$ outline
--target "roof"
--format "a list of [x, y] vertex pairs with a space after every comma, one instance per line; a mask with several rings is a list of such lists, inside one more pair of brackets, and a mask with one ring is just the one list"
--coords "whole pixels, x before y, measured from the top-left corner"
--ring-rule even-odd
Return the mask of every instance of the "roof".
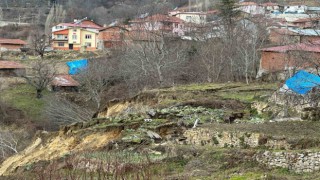
[[265, 7], [268, 6], [279, 6], [279, 4], [271, 2], [266, 2], [268, 3], [263, 3], [260, 5]]
[[213, 13], [214, 14], [219, 12], [217, 11], [211, 11], [207, 13], [205, 12], [179, 12], [176, 14], [190, 14], [203, 15], [207, 15], [209, 13]]
[[312, 43], [302, 43], [290, 45], [283, 46], [279, 46], [266, 48], [260, 49], [260, 51], [269, 52], [274, 52], [285, 53], [289, 51], [298, 51], [313, 52], [320, 53], [320, 41], [316, 41]]
[[4, 61], [0, 60], [0, 69], [24, 69], [25, 67], [25, 66], [17, 62], [11, 61]]
[[89, 28], [96, 29], [100, 29], [102, 26], [98, 24], [93, 21], [87, 20], [82, 20], [84, 21], [76, 22], [67, 23], [63, 23], [57, 24], [61, 26], [74, 27]]
[[0, 38], [0, 44], [14, 44], [25, 45], [28, 44], [24, 41], [19, 39], [4, 39]]
[[294, 35], [292, 36], [296, 35], [299, 35], [299, 33], [294, 32], [286, 28], [275, 28], [271, 29], [271, 30], [281, 35]]
[[64, 29], [60, 30], [53, 32], [53, 34], [57, 34], [68, 35], [69, 33], [69, 29]]
[[312, 29], [303, 29], [289, 28], [289, 30], [300, 35], [309, 36], [320, 36], [320, 30]]
[[108, 29], [117, 28], [127, 31], [129, 31], [129, 30], [123, 27], [119, 26], [107, 26], [109, 27], [104, 27], [100, 29], [99, 30], [99, 31], [103, 31]]
[[77, 82], [77, 81], [73, 79], [71, 75], [58, 75], [56, 76], [55, 76], [51, 84], [54, 86], [67, 87], [72, 87], [81, 85]]
[[129, 21], [133, 23], [146, 22], [168, 22], [177, 23], [181, 23], [184, 21], [176, 17], [172, 16], [164, 15], [160, 14], [156, 14], [156, 15], [145, 17], [147, 18], [137, 19], [131, 21]]
[[303, 18], [292, 21], [290, 22], [295, 23], [310, 22], [313, 21], [320, 21], [320, 18], [319, 17], [316, 17], [312, 18]]
[[306, 72], [307, 71], [300, 70], [292, 77], [287, 80], [285, 84], [287, 85], [287, 87], [293, 91], [298, 94], [305, 95], [315, 87], [319, 86], [320, 82], [320, 77], [314, 74]]
[[237, 4], [240, 6], [248, 6], [257, 5], [257, 3], [255, 2], [241, 2]]

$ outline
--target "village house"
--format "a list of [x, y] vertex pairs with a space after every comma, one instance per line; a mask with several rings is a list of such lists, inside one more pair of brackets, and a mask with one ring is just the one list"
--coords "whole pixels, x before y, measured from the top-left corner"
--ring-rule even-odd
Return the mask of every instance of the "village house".
[[300, 43], [300, 35], [297, 33], [291, 31], [286, 28], [271, 28], [270, 31], [269, 35], [269, 39], [270, 43], [274, 44], [275, 45], [285, 45], [295, 43]]
[[262, 6], [261, 6], [255, 2], [241, 2], [236, 5], [239, 6], [238, 9], [239, 10], [242, 12], [247, 13], [253, 15], [265, 14], [266, 12], [265, 13], [265, 8]]
[[125, 36], [127, 36], [129, 31], [125, 28], [120, 26], [113, 26], [109, 27], [106, 27], [99, 29], [98, 42], [98, 49], [102, 49], [115, 47], [120, 46], [124, 44]]
[[51, 83], [51, 87], [52, 91], [57, 92], [77, 92], [78, 90], [79, 85], [80, 85], [77, 81], [73, 79], [71, 75], [56, 75]]
[[315, 17], [311, 18], [303, 18], [295, 20], [290, 22], [289, 20], [288, 25], [288, 26], [300, 28], [314, 28], [319, 27], [320, 23], [320, 17]]
[[308, 8], [307, 6], [303, 5], [287, 5], [289, 6], [284, 6], [284, 14], [305, 14]]
[[150, 16], [143, 18], [137, 19], [130, 21], [130, 24], [131, 30], [136, 31], [159, 31], [170, 32], [176, 34], [184, 34], [184, 22], [178, 18], [169, 16], [168, 15], [156, 14], [157, 15]]
[[129, 22], [131, 27], [131, 30], [136, 31], [136, 30], [147, 31], [160, 31], [172, 33], [180, 36], [184, 35], [184, 21], [176, 17], [169, 16], [167, 15], [157, 14], [155, 15], [149, 16], [145, 18], [143, 18], [135, 19]]
[[188, 23], [200, 24], [204, 24], [207, 23], [207, 15], [209, 15], [205, 12], [174, 12], [176, 13], [171, 12], [170, 15], [174, 17], [176, 17]]
[[18, 77], [25, 76], [26, 74], [26, 70], [25, 66], [17, 62], [11, 61], [6, 61], [0, 60], [0, 77]]
[[270, 2], [266, 2], [268, 3], [263, 3], [259, 5], [262, 6], [264, 9], [266, 13], [276, 13], [280, 12], [281, 8], [279, 4]]
[[86, 19], [80, 20], [76, 20], [72, 23], [61, 23], [53, 27], [52, 28], [52, 43], [53, 49], [58, 50], [82, 50], [93, 51], [97, 49], [98, 43], [98, 37], [99, 31], [102, 27], [102, 26], [92, 21], [85, 18]]
[[0, 38], [0, 51], [18, 51], [27, 44], [25, 41], [18, 39], [4, 39]]
[[266, 48], [261, 49], [261, 56], [260, 67], [258, 77], [262, 77], [263, 75], [275, 73], [282, 73], [285, 71], [306, 68], [315, 68], [320, 65], [320, 41], [310, 43], [300, 43], [282, 46], [278, 46]]
[[269, 36], [269, 40], [272, 44], [279, 45], [285, 45], [295, 43], [304, 43], [311, 42], [320, 41], [320, 30], [310, 29], [306, 29], [288, 28], [271, 28], [270, 31]]

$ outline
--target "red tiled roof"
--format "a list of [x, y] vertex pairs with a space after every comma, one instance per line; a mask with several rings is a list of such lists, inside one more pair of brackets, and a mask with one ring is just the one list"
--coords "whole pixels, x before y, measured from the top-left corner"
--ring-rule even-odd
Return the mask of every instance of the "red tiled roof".
[[2, 39], [1, 37], [0, 42], [0, 44], [14, 44], [25, 45], [28, 44], [24, 41], [19, 39]]
[[211, 10], [209, 11], [205, 12], [208, 14], [217, 14], [221, 12], [218, 10]]
[[108, 29], [117, 28], [127, 31], [130, 31], [126, 28], [121, 26], [109, 26], [107, 27], [103, 27], [99, 29], [99, 31], [103, 31]]
[[[87, 28], [98, 29], [102, 28], [102, 26], [92, 21], [87, 20], [84, 20], [84, 21], [77, 23], [74, 22], [70, 23], [62, 23], [58, 24], [58, 25], [70, 27], [76, 27]], [[89, 23], [87, 22], [89, 21]]]
[[283, 46], [279, 46], [266, 48], [260, 49], [261, 51], [270, 52], [276, 52], [285, 53], [289, 51], [298, 51], [315, 52], [320, 53], [320, 41], [316, 41], [312, 43], [304, 43], [289, 45]]
[[265, 7], [268, 6], [278, 6], [279, 4], [271, 2], [266, 2], [268, 3], [263, 3], [260, 5]]
[[75, 86], [79, 86], [80, 85], [77, 81], [73, 79], [71, 75], [58, 75], [53, 79], [52, 84], [53, 86], [68, 87], [73, 86], [71, 87]]
[[276, 29], [275, 27], [274, 29], [270, 29], [273, 31], [279, 34], [284, 35], [298, 35], [300, 34], [296, 33], [284, 28], [278, 28]]
[[17, 62], [11, 61], [4, 61], [0, 60], [0, 69], [24, 69], [25, 67], [25, 66]]
[[318, 17], [314, 18], [304, 18], [293, 21], [291, 22], [294, 23], [298, 23], [307, 22], [316, 21], [320, 21], [320, 18]]
[[61, 29], [63, 30], [59, 30], [52, 33], [56, 35], [57, 34], [68, 35], [69, 33], [69, 29]]
[[136, 19], [131, 21], [129, 21], [134, 23], [137, 22], [135, 23], [144, 22], [157, 22], [155, 21], [164, 22], [181, 23], [184, 21], [176, 17], [165, 15], [160, 14], [156, 14], [156, 15], [151, 16], [141, 19]]
[[240, 6], [244, 6], [257, 5], [257, 3], [253, 2], [241, 2], [237, 4]]

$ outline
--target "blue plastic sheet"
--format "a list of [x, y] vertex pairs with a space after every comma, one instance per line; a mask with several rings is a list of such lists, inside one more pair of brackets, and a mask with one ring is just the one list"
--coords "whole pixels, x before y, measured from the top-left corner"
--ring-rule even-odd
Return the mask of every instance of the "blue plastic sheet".
[[320, 77], [314, 74], [306, 72], [307, 71], [301, 70], [300, 70], [292, 77], [288, 79], [287, 80], [285, 84], [289, 87], [288, 88], [295, 92], [295, 93], [303, 95], [307, 94], [310, 91], [315, 87], [320, 86]]
[[71, 61], [66, 63], [69, 67], [69, 74], [72, 75], [78, 74], [81, 70], [85, 69], [88, 65], [88, 60], [86, 59], [81, 59], [83, 60]]

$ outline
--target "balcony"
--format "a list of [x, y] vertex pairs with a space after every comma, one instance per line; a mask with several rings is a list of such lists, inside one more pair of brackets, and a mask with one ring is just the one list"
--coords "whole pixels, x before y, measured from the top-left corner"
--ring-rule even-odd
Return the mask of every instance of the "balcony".
[[61, 37], [57, 36], [53, 38], [55, 39], [53, 40], [64, 41], [68, 41], [68, 37]]

